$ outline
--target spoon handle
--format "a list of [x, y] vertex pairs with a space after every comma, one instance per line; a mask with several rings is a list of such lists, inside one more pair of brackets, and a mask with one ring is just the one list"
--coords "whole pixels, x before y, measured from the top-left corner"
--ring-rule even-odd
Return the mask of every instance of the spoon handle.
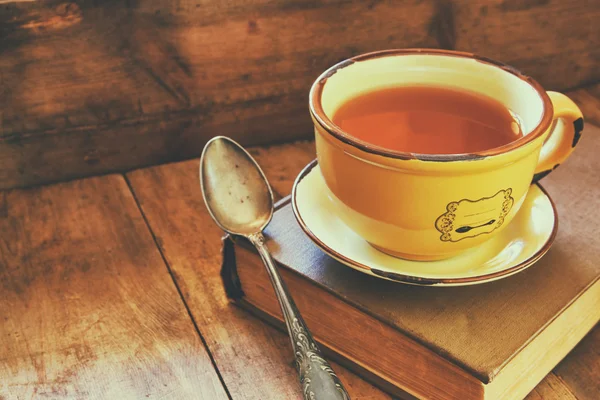
[[323, 356], [307, 327], [275, 265], [265, 243], [262, 233], [248, 235], [248, 238], [257, 249], [266, 267], [281, 307], [289, 335], [291, 339], [301, 383], [304, 399], [309, 400], [351, 400], [349, 396], [336, 374]]

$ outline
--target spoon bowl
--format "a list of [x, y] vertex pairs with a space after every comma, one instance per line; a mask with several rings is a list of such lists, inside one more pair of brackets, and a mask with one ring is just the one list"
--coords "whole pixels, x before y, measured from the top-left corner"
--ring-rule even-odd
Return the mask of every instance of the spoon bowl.
[[205, 203], [212, 217], [221, 229], [233, 234], [244, 235], [261, 232], [271, 220], [273, 212], [273, 196], [272, 191], [264, 174], [258, 165], [248, 152], [231, 139], [223, 136], [218, 136], [211, 139], [206, 145], [201, 156], [200, 175], [200, 183]]

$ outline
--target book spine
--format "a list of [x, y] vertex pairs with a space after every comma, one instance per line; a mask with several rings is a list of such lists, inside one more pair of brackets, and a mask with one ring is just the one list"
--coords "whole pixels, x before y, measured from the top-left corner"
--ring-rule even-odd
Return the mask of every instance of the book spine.
[[220, 274], [226, 293], [227, 297], [231, 300], [237, 301], [244, 297], [244, 292], [243, 292], [237, 271], [234, 243], [233, 238], [229, 235], [227, 235], [222, 238], [222, 262]]

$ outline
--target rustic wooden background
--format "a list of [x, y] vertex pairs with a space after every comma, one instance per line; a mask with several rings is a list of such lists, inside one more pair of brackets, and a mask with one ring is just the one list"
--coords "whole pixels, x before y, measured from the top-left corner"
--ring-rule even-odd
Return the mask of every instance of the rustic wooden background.
[[539, 80], [547, 89], [566, 90], [600, 81], [600, 0], [426, 0], [373, 1], [342, 0], [177, 0], [79, 1], [4, 2], [0, 6], [0, 188], [21, 187], [119, 171], [198, 156], [207, 139], [219, 133], [233, 137], [248, 146], [310, 137], [312, 132], [307, 103], [308, 88], [319, 73], [331, 65], [359, 53], [381, 49], [407, 47], [431, 47], [471, 51], [512, 64]]

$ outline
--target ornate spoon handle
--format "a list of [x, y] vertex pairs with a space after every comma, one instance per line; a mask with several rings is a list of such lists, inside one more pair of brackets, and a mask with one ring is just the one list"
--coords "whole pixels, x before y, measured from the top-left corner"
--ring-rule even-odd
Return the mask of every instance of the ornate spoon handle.
[[304, 399], [309, 400], [350, 400], [350, 397], [332, 368], [322, 355], [317, 345], [309, 331], [286, 287], [278, 272], [264, 241], [263, 235], [260, 233], [247, 236], [257, 249], [266, 267], [281, 307], [289, 335], [291, 339], [301, 383]]

